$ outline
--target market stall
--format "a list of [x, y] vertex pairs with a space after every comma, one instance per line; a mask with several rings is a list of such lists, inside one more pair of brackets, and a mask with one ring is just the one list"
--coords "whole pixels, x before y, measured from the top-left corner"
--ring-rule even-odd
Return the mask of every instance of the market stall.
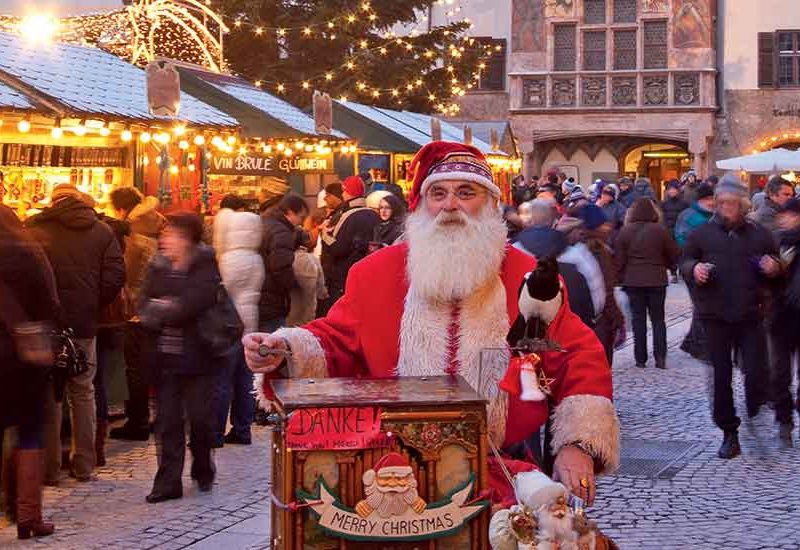
[[[409, 165], [417, 150], [432, 140], [432, 116], [408, 111], [397, 111], [350, 102], [334, 101], [334, 125], [360, 142], [356, 158], [356, 174], [368, 173], [375, 183], [393, 182], [401, 186], [406, 193], [410, 185]], [[511, 180], [520, 171], [521, 163], [517, 158], [473, 136], [471, 143], [485, 155], [504, 194], [510, 193]], [[438, 121], [441, 129], [441, 140], [464, 142], [464, 130], [444, 121]]]
[[237, 136], [229, 136], [212, 148], [208, 164], [208, 182], [212, 204], [228, 193], [235, 193], [245, 198], [260, 200], [283, 194], [290, 190], [304, 196], [313, 207], [318, 192], [327, 184], [340, 179], [335, 167], [342, 164], [351, 166], [356, 147], [345, 134], [334, 129], [329, 134], [321, 131], [313, 118], [298, 108], [239, 77], [211, 72], [194, 67], [180, 66], [182, 89], [231, 116], [239, 122], [241, 130]]
[[[107, 209], [109, 192], [119, 186], [136, 185], [147, 193], [159, 195], [171, 207], [197, 207], [202, 200], [201, 155], [206, 140], [222, 131], [237, 131], [237, 121], [186, 93], [180, 94], [180, 109], [177, 117], [152, 115], [148, 105], [146, 76], [144, 71], [112, 55], [95, 48], [61, 44], [34, 45], [15, 35], [0, 33], [0, 122], [0, 170], [5, 191], [2, 200], [24, 217], [48, 205], [51, 189], [59, 183], [72, 183], [94, 200], [99, 210]], [[190, 192], [181, 191], [185, 186]]]
[[752, 189], [756, 188], [763, 189], [770, 174], [781, 174], [783, 178], [793, 183], [797, 181], [796, 172], [800, 172], [800, 150], [793, 150], [781, 148], [776, 148], [761, 152], [717, 161], [716, 165], [718, 169], [734, 171], [738, 171], [743, 180], [747, 181]]

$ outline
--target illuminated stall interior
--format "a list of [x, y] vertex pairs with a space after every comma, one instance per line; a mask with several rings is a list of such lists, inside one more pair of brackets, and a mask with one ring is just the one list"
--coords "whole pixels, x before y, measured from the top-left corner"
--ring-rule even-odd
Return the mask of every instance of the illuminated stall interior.
[[144, 71], [102, 50], [82, 46], [48, 43], [31, 43], [16, 35], [0, 33], [0, 161], [2, 176], [3, 203], [12, 207], [23, 217], [47, 207], [53, 186], [71, 182], [94, 200], [99, 210], [108, 209], [108, 195], [115, 187], [137, 185], [148, 193], [158, 195], [165, 207], [189, 206], [172, 200], [175, 188], [185, 181], [196, 190], [192, 193], [195, 199], [202, 199], [201, 159], [205, 153], [205, 141], [222, 132], [237, 132], [238, 121], [185, 93], [180, 95], [180, 109], [177, 119], [150, 115]]
[[244, 198], [262, 202], [291, 190], [305, 197], [311, 206], [315, 207], [317, 194], [327, 184], [341, 179], [336, 166], [345, 166], [345, 175], [351, 173], [356, 146], [347, 135], [337, 130], [325, 135], [317, 131], [314, 119], [302, 110], [238, 77], [206, 71], [197, 67], [184, 65], [180, 67], [182, 89], [233, 117], [239, 122], [241, 129], [239, 136], [230, 136], [212, 146], [208, 169], [208, 186], [214, 203], [227, 193], [235, 193]]

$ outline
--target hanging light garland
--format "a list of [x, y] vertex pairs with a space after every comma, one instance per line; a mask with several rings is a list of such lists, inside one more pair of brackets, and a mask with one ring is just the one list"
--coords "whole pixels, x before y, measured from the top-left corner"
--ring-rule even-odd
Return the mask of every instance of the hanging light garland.
[[[286, 38], [293, 34], [303, 38], [337, 40], [337, 32], [343, 36], [353, 33], [360, 23], [366, 33], [378, 17], [367, 0], [333, 20], [296, 27], [267, 27], [254, 24], [239, 16], [228, 22], [210, 7], [211, 1], [189, 0], [135, 0], [124, 9], [100, 14], [62, 18], [56, 26], [58, 40], [98, 46], [138, 64], [144, 64], [158, 55], [199, 63], [215, 71], [227, 70], [222, 53], [222, 35], [234, 31], [250, 31], [256, 36], [272, 37], [286, 43]], [[323, 74], [308, 76], [295, 82], [262, 79], [254, 82], [256, 86], [279, 94], [323, 90], [334, 87], [342, 89], [341, 82], [354, 79], [359, 64], [371, 56], [406, 56], [429, 59], [433, 65], [436, 59], [442, 59], [444, 66], [451, 67], [469, 51], [475, 53], [476, 40], [452, 31], [443, 26], [429, 30], [443, 41], [442, 48], [421, 46], [414, 43], [415, 28], [410, 35], [402, 38], [389, 30], [380, 41], [370, 37], [355, 37], [352, 49], [353, 55], [343, 63], [338, 72], [327, 71]], [[453, 114], [459, 110], [450, 98], [462, 96], [477, 84], [482, 69], [491, 52], [491, 46], [481, 44], [479, 67], [466, 82], [451, 78], [450, 97], [438, 97], [425, 86], [427, 74], [403, 85], [380, 88], [357, 84], [338, 98], [345, 100], [356, 99], [367, 102], [390, 96], [400, 106], [410, 97], [425, 97], [439, 112]], [[18, 31], [22, 20], [18, 17], [0, 15], [0, 30]], [[449, 25], [469, 23], [466, 18], [452, 23], [449, 19], [462, 11], [459, 4], [445, 13]], [[454, 5], [454, 0], [436, 0], [436, 5]], [[417, 19], [427, 20], [426, 14]]]

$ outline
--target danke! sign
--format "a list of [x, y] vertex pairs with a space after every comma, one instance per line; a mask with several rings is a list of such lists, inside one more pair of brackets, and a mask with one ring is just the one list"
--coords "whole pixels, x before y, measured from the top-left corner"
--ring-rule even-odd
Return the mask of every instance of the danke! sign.
[[290, 158], [286, 158], [282, 156], [270, 156], [247, 153], [236, 155], [214, 155], [211, 159], [209, 165], [209, 173], [221, 175], [250, 175], [254, 176], [287, 174], [293, 172], [326, 172], [332, 170], [332, 155], [307, 157], [301, 156]]

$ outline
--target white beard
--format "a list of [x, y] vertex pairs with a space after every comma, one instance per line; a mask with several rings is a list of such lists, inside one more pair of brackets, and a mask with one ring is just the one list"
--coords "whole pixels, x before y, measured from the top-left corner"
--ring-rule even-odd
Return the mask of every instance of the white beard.
[[[490, 437], [499, 446], [503, 444], [507, 414], [507, 396], [497, 388], [507, 368], [509, 355], [506, 342], [509, 325], [505, 288], [500, 277], [505, 252], [506, 228], [499, 211], [490, 203], [473, 219], [459, 213], [441, 214], [435, 218], [423, 211], [414, 212], [407, 220], [406, 233], [409, 248], [407, 264], [409, 286], [401, 322], [400, 353], [397, 369], [398, 376], [440, 376], [446, 374], [450, 346], [449, 327], [455, 305], [459, 307], [457, 345], [458, 371], [477, 393], [488, 399]], [[441, 223], [454, 219], [460, 222], [456, 224]]]
[[418, 497], [418, 493], [417, 489], [412, 487], [401, 493], [393, 492], [381, 492], [377, 490], [377, 484], [373, 484], [373, 487], [365, 489], [366, 499], [369, 506], [382, 518], [386, 518], [403, 515], [410, 506], [415, 503]]
[[476, 217], [469, 217], [460, 212], [442, 212], [434, 217], [422, 208], [409, 215], [406, 224], [406, 235], [409, 248], [407, 270], [411, 288], [418, 297], [435, 302], [450, 302], [463, 300], [485, 285], [499, 273], [505, 252], [507, 229], [498, 209], [490, 201]]

